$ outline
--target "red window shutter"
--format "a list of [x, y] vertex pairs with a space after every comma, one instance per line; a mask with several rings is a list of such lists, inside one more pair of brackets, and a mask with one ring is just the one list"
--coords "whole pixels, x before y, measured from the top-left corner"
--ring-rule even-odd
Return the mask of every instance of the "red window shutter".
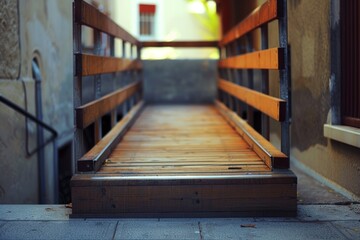
[[139, 12], [142, 13], [151, 14], [155, 14], [156, 9], [156, 5], [150, 4], [139, 4]]

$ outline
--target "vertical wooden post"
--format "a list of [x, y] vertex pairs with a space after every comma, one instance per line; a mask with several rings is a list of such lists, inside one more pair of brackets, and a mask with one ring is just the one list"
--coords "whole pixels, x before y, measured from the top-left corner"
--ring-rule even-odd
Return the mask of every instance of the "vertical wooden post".
[[[102, 42], [101, 40], [102, 36], [101, 35], [102, 33], [94, 29], [94, 54], [97, 55], [101, 55], [102, 51], [102, 45], [101, 47]], [[102, 137], [102, 122], [101, 117], [95, 121], [94, 124], [94, 140], [95, 144], [99, 142]], [[95, 75], [94, 78], [94, 99], [97, 99], [101, 97], [101, 75]]]
[[286, 101], [286, 115], [285, 120], [281, 124], [281, 151], [286, 154], [290, 159], [290, 133], [291, 111], [291, 84], [289, 76], [289, 56], [288, 43], [287, 20], [287, 0], [280, 0], [279, 3], [279, 15], [280, 15], [278, 23], [279, 25], [279, 37], [280, 47], [284, 49], [284, 68], [280, 70], [280, 98]]
[[[135, 71], [137, 70], [133, 69], [129, 69], [130, 81], [133, 82], [137, 79], [135, 79], [136, 75], [135, 77]], [[134, 60], [134, 56], [133, 51], [134, 50], [133, 45], [134, 44], [130, 43], [130, 60], [132, 61]], [[129, 109], [131, 109], [134, 105], [135, 95], [134, 95], [129, 98]]]
[[[142, 82], [142, 86], [138, 93], [137, 94], [137, 102], [139, 102], [143, 97], [143, 83], [144, 85], [143, 78], [143, 73], [141, 69], [137, 69], [136, 72], [137, 70], [137, 79], [135, 79]], [[141, 62], [141, 46], [139, 45], [136, 46], [137, 54], [137, 60], [140, 64]]]
[[[254, 127], [254, 110], [251, 106], [247, 106], [247, 120], [249, 124], [253, 127]], [[254, 81], [253, 83], [254, 75], [254, 71], [251, 69], [249, 69], [245, 71], [247, 71], [248, 85], [247, 87], [251, 89], [254, 89]], [[251, 35], [251, 33], [250, 33], [246, 35], [247, 45], [246, 43], [247, 48], [247, 52], [252, 52], [253, 50], [253, 39]]]
[[[232, 82], [238, 85], [239, 83], [239, 79], [238, 70], [236, 69], [232, 69]], [[239, 109], [239, 101], [236, 97], [232, 97], [233, 107], [233, 109], [232, 110], [237, 113], [238, 113]], [[236, 56], [238, 54], [237, 51], [237, 41], [235, 40], [231, 45], [231, 52], [232, 56]]]
[[[227, 95], [227, 106], [231, 109], [233, 109], [232, 98], [232, 97], [229, 93], [225, 94]], [[231, 70], [230, 68], [226, 68], [227, 77], [228, 81], [232, 82]], [[228, 44], [225, 48], [226, 52], [226, 58], [231, 57], [231, 52], [230, 47]]]
[[[242, 70], [240, 69], [236, 69], [234, 70], [235, 72], [236, 84], [241, 85], [243, 85], [242, 80], [242, 74], [241, 76]], [[236, 39], [234, 43], [235, 51], [235, 55], [240, 55], [241, 53], [241, 47], [240, 40], [238, 39]], [[242, 114], [242, 104], [240, 100], [236, 99], [236, 112], [240, 117]]]
[[[261, 132], [264, 137], [269, 140], [269, 117], [262, 113], [261, 116]], [[261, 73], [262, 77], [261, 78], [262, 80], [261, 85], [262, 89], [262, 93], [269, 94], [269, 71], [267, 70], [262, 70]], [[266, 24], [261, 27], [261, 49], [268, 49], [268, 28], [267, 24]]]
[[[110, 37], [109, 41], [110, 52], [110, 56], [115, 56], [115, 38], [112, 36], [108, 36]], [[111, 127], [114, 127], [117, 121], [117, 108], [115, 108], [115, 109], [111, 111]], [[115, 77], [116, 74], [114, 72], [113, 77], [113, 91], [117, 90], [116, 89], [116, 81], [117, 79]]]
[[83, 130], [77, 127], [77, 121], [75, 111], [76, 108], [82, 105], [82, 75], [81, 70], [82, 62], [80, 57], [76, 57], [75, 53], [82, 53], [82, 48], [81, 37], [82, 39], [81, 22], [82, 15], [81, 6], [81, 0], [75, 0], [73, 3], [73, 18], [74, 20], [73, 25], [74, 47], [73, 51], [74, 53], [73, 61], [74, 63], [74, 71], [73, 92], [74, 117], [74, 127], [73, 150], [73, 160], [72, 171], [73, 173], [77, 172], [77, 160], [81, 158], [86, 151], [85, 146]]
[[[126, 42], [124, 39], [122, 42], [122, 58], [125, 59], [126, 57]], [[127, 113], [127, 101], [129, 100], [125, 100], [122, 105], [123, 109], [123, 114], [121, 115], [125, 116]], [[124, 72], [123, 74], [122, 72], [121, 77], [122, 75], [121, 81], [123, 82], [122, 84], [123, 86], [126, 85], [126, 77], [127, 77]]]
[[[217, 86], [218, 100], [222, 102], [224, 101], [223, 94], [224, 96], [224, 94]], [[218, 46], [220, 47], [218, 48], [219, 52], [219, 58], [220, 60], [223, 59], [223, 47]], [[218, 82], [218, 79], [223, 77], [222, 74], [222, 69], [218, 67], [216, 68], [218, 69], [217, 74], [218, 74], [216, 82], [217, 80]]]

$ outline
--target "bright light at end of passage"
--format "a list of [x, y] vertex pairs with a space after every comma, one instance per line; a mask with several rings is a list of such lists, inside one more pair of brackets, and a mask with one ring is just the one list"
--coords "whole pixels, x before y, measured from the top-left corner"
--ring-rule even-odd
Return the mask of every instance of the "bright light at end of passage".
[[189, 3], [188, 8], [189, 12], [196, 14], [204, 14], [205, 12], [205, 8], [202, 2], [200, 1], [193, 1]]
[[215, 13], [216, 13], [216, 2], [212, 0], [208, 0], [210, 1], [207, 1], [207, 6], [210, 11], [210, 12]]

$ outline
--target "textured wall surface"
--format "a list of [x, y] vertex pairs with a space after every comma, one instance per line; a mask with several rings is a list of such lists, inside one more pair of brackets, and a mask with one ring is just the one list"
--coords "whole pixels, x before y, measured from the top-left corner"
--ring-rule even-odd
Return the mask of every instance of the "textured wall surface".
[[299, 0], [288, 2], [289, 30], [289, 42], [291, 47], [292, 77], [292, 115], [293, 115], [291, 128], [292, 144], [292, 156], [299, 161], [326, 178], [360, 197], [360, 157], [360, 149], [338, 142], [325, 138], [323, 132], [323, 125], [330, 122], [330, 110], [331, 98], [329, 88], [329, 81], [331, 73], [330, 64], [331, 57], [330, 32], [330, 1], [320, 1]]
[[160, 60], [156, 61], [144, 61], [144, 95], [147, 102], [174, 103], [210, 103], [215, 99], [216, 89], [216, 61], [204, 60]]
[[[0, 75], [4, 73], [1, 69], [6, 69], [6, 76], [0, 76], [0, 93], [3, 96], [35, 115], [35, 82], [33, 78], [31, 65], [34, 58], [38, 61], [42, 77], [41, 89], [42, 95], [43, 121], [56, 129], [59, 134], [58, 142], [60, 146], [71, 139], [73, 128], [72, 79], [72, 1], [42, 0], [32, 0], [6, 1], [0, 0], [0, 29], [11, 23], [9, 32], [0, 31], [0, 49], [7, 48], [8, 53], [0, 53]], [[38, 186], [37, 155], [26, 157], [25, 124], [24, 117], [0, 103], [0, 203], [38, 203]], [[54, 161], [52, 144], [45, 148], [46, 188], [46, 202], [54, 202], [53, 188], [54, 184], [53, 170]], [[30, 151], [36, 147], [36, 125], [30, 121], [28, 125], [29, 135], [29, 145]], [[25, 92], [23, 86], [25, 86], [27, 96], [25, 99]], [[14, 30], [17, 35], [10, 35]], [[18, 79], [10, 82], [9, 79]], [[49, 137], [50, 133], [44, 136]]]
[[19, 38], [18, 8], [18, 4], [17, 1], [11, 0], [0, 0], [0, 57], [0, 79], [14, 79], [18, 78], [19, 72], [20, 57]]

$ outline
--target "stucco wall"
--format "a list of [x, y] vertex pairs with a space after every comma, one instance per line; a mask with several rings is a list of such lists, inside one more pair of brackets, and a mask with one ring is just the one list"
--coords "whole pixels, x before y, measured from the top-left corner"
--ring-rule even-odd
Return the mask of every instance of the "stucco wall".
[[293, 157], [331, 181], [343, 187], [360, 197], [360, 149], [325, 138], [323, 134], [323, 125], [330, 122], [330, 102], [329, 81], [331, 73], [330, 64], [331, 57], [330, 34], [330, 7], [331, 1], [320, 0], [322, 1], [298, 0], [288, 2], [289, 30], [289, 40], [291, 48], [292, 79], [293, 109], [293, 120], [291, 128], [292, 142], [292, 147], [291, 151]]
[[[25, 108], [24, 84], [27, 94], [28, 111], [35, 115], [35, 85], [32, 75], [31, 61], [35, 56], [38, 60], [43, 80], [41, 85], [42, 91], [43, 120], [55, 128], [59, 134], [58, 142], [60, 146], [71, 139], [73, 124], [72, 93], [72, 13], [71, 0], [58, 1], [54, 0], [2, 0], [0, 14], [2, 21], [7, 21], [1, 26], [6, 26], [10, 23], [5, 35], [1, 31], [1, 51], [8, 51], [0, 59], [5, 57], [6, 61], [0, 61], [0, 94], [19, 105], [20, 107]], [[0, 203], [37, 203], [38, 197], [37, 158], [36, 154], [30, 158], [26, 157], [25, 148], [25, 122], [24, 117], [0, 103], [0, 117], [1, 121], [0, 134], [0, 168], [2, 172], [0, 176]], [[47, 202], [54, 202], [53, 185], [53, 149], [51, 145], [45, 149]], [[36, 147], [36, 125], [30, 122], [29, 127], [30, 139], [30, 150]]]

